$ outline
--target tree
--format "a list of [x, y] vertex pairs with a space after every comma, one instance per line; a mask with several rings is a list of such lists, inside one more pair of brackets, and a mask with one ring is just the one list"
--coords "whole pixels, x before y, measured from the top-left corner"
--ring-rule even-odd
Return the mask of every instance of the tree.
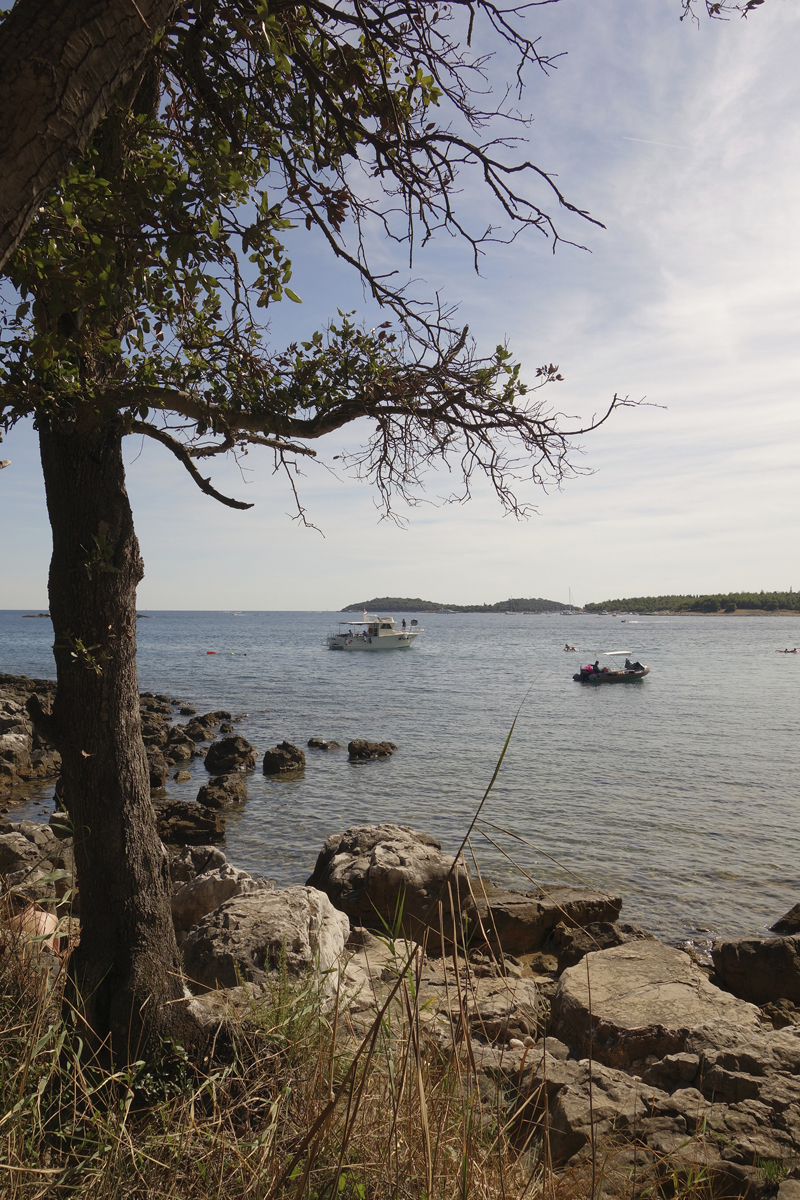
[[153, 47], [158, 32], [175, 7], [175, 0], [39, 0], [21, 0], [0, 24], [0, 60], [3, 64], [0, 86], [0, 249], [0, 269], [20, 241], [37, 207], [57, 184], [73, 158], [84, 151], [97, 124], [120, 90], [133, 80]]
[[[153, 822], [139, 718], [135, 662], [135, 596], [143, 570], [125, 486], [121, 440], [142, 433], [170, 449], [205, 493], [237, 509], [250, 506], [221, 495], [197, 467], [205, 458], [265, 446], [293, 484], [297, 457], [314, 457], [311, 441], [365, 417], [374, 432], [349, 465], [374, 483], [388, 510], [396, 494], [413, 500], [423, 469], [435, 462], [456, 463], [466, 496], [476, 470], [487, 475], [505, 508], [521, 513], [517, 480], [560, 481], [568, 471], [572, 439], [601, 423], [620, 402], [615, 396], [600, 419], [572, 429], [545, 408], [538, 390], [562, 378], [553, 364], [539, 367], [529, 388], [504, 345], [485, 357], [436, 300], [423, 304], [369, 265], [363, 233], [375, 224], [409, 251], [442, 229], [465, 238], [476, 263], [498, 231], [470, 228], [453, 205], [459, 171], [477, 169], [512, 238], [532, 227], [557, 242], [555, 222], [526, 191], [525, 179], [538, 183], [558, 206], [591, 221], [563, 197], [550, 175], [514, 154], [524, 125], [505, 98], [484, 111], [489, 58], [470, 49], [475, 23], [517, 54], [516, 89], [530, 64], [546, 69], [552, 61], [490, 0], [455, 0], [447, 9], [419, 0], [355, 0], [332, 7], [323, 0], [186, 0], [166, 27], [136, 87], [122, 90], [87, 145], [35, 218], [7, 268], [11, 287], [0, 346], [0, 420], [5, 428], [32, 414], [39, 433], [53, 548], [49, 585], [58, 686], [52, 714], [33, 704], [33, 716], [63, 756], [63, 799], [73, 821], [82, 915], [81, 944], [71, 963], [74, 1002], [94, 1041], [124, 1058], [166, 1037], [193, 1035], [170, 916], [167, 869]], [[317, 231], [333, 253], [355, 270], [390, 320], [362, 328], [345, 313], [308, 339], [275, 353], [264, 341], [263, 309], [293, 295], [285, 232], [295, 223]]]

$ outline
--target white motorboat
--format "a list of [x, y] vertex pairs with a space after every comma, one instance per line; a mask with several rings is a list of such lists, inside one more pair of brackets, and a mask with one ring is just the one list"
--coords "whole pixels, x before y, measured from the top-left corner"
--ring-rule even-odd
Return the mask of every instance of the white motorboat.
[[410, 648], [422, 632], [416, 619], [407, 624], [403, 618], [401, 628], [397, 627], [393, 618], [389, 617], [368, 616], [365, 611], [364, 619], [359, 621], [339, 622], [338, 631], [329, 635], [326, 644], [330, 650], [359, 651], [378, 651]]

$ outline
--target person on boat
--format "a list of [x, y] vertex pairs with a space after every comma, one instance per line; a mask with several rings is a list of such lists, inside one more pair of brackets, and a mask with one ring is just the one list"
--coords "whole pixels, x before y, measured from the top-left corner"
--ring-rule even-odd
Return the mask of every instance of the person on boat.
[[594, 674], [599, 674], [600, 672], [599, 660], [596, 660], [592, 668]]
[[625, 669], [628, 670], [633, 670], [634, 668], [629, 658], [626, 657], [625, 662]]
[[404, 617], [402, 620], [402, 629], [405, 630], [406, 628], [406, 621]]

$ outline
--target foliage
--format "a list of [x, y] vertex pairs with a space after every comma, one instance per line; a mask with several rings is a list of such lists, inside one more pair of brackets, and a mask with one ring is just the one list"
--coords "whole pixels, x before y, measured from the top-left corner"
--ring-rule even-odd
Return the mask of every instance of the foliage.
[[427, 601], [416, 598], [380, 597], [346, 606], [341, 612], [360, 612], [365, 609], [371, 612], [438, 612], [444, 610], [455, 612], [522, 612], [520, 613], [571, 611], [572, 606], [540, 598], [512, 598], [492, 604], [474, 605], [447, 604]]
[[591, 612], [604, 609], [640, 612], [716, 612], [722, 609], [729, 614], [737, 609], [800, 611], [800, 592], [763, 592], [757, 593], [736, 593], [701, 595], [669, 595], [650, 597], [630, 597], [586, 604], [585, 610]]
[[[231, 505], [199, 474], [195, 460], [257, 444], [271, 448], [280, 467], [314, 453], [306, 443], [364, 416], [373, 421], [373, 437], [348, 463], [376, 483], [387, 506], [396, 491], [412, 499], [423, 467], [436, 460], [456, 463], [467, 496], [473, 471], [485, 471], [505, 506], [518, 512], [512, 481], [521, 475], [539, 482], [564, 477], [570, 438], [581, 433], [543, 410], [537, 389], [562, 379], [554, 363], [538, 367], [527, 383], [504, 345], [484, 358], [435, 297], [419, 303], [393, 278], [370, 268], [366, 238], [375, 230], [406, 247], [410, 268], [417, 245], [443, 230], [465, 239], [476, 262], [499, 233], [493, 225], [472, 230], [453, 206], [459, 172], [477, 168], [512, 240], [525, 227], [559, 240], [552, 217], [521, 189], [525, 177], [544, 188], [558, 206], [590, 219], [567, 201], [548, 174], [513, 154], [524, 124], [504, 96], [486, 111], [477, 100], [489, 91], [488, 54], [468, 49], [473, 32], [517, 53], [517, 82], [531, 63], [547, 69], [553, 62], [492, 3], [459, 0], [447, 7], [407, 0], [389, 8], [375, 0], [332, 7], [316, 0], [303, 5], [266, 0], [186, 0], [158, 40], [155, 59], [100, 125], [88, 149], [38, 214], [8, 270], [10, 283], [0, 342], [0, 429], [31, 413], [39, 426], [92, 430], [109, 423], [155, 438], [176, 454], [202, 489]], [[274, 302], [301, 300], [290, 287], [289, 230], [304, 225], [361, 276], [373, 300], [389, 310], [393, 323], [365, 329], [341, 312], [325, 328], [279, 352], [266, 343], [265, 314]]]

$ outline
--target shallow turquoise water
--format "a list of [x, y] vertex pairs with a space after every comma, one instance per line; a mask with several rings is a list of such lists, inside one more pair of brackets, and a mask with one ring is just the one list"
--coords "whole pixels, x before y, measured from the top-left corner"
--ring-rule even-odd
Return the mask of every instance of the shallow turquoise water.
[[[413, 650], [379, 655], [330, 653], [323, 640], [339, 616], [325, 613], [157, 613], [139, 622], [140, 687], [185, 699], [201, 711], [223, 708], [250, 714], [237, 728], [261, 751], [285, 738], [302, 746], [313, 735], [345, 742], [355, 737], [393, 740], [400, 747], [392, 760], [352, 766], [344, 754], [309, 754], [304, 778], [282, 781], [251, 775], [247, 807], [228, 821], [227, 854], [236, 864], [285, 884], [305, 881], [326, 836], [357, 822], [398, 821], [425, 830], [455, 850], [491, 775], [517, 708], [522, 705], [513, 740], [483, 816], [521, 841], [486, 825], [472, 843], [482, 867], [493, 878], [521, 884], [507, 853], [538, 883], [574, 876], [624, 895], [623, 915], [671, 941], [761, 932], [800, 898], [800, 656], [776, 654], [774, 650], [800, 643], [800, 617], [650, 617], [622, 624], [619, 618], [586, 616], [425, 615], [425, 632]], [[0, 671], [52, 677], [51, 624], [0, 611]], [[571, 681], [579, 662], [619, 648], [650, 664], [652, 674], [639, 684], [592, 688]], [[172, 794], [191, 798], [207, 774], [198, 760], [191, 784], [170, 785]], [[567, 638], [581, 653], [563, 653]]]

